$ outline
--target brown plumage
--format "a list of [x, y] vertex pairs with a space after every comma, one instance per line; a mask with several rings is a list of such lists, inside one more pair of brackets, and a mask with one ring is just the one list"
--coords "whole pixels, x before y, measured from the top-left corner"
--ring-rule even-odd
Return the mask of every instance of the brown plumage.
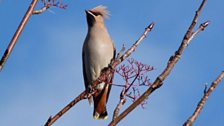
[[[86, 14], [88, 27], [88, 32], [85, 41], [84, 41], [82, 58], [83, 62], [83, 74], [85, 83], [85, 87], [87, 91], [91, 91], [91, 86], [92, 82], [96, 80], [100, 75], [101, 70], [109, 65], [115, 54], [115, 50], [114, 45], [106, 28], [104, 24], [104, 19], [109, 16], [107, 15], [109, 14], [107, 9], [103, 6], [98, 6], [94, 8], [89, 10], [86, 10]], [[94, 119], [105, 119], [109, 116], [108, 115], [106, 108], [106, 104], [108, 100], [110, 91], [111, 90], [111, 86], [110, 84], [106, 84], [103, 82], [96, 87], [96, 88], [100, 93], [92, 96], [94, 97], [89, 99], [90, 103], [91, 103], [93, 98], [94, 104], [94, 108], [93, 115]]]

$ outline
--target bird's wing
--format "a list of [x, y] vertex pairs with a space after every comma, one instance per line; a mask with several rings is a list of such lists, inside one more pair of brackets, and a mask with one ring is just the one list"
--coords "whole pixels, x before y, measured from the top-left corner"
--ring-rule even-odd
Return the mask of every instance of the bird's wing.
[[[82, 60], [83, 70], [83, 74], [85, 86], [85, 90], [87, 90], [88, 92], [89, 88], [90, 82], [88, 81], [86, 73], [85, 64], [85, 57], [84, 59], [85, 55], [84, 51], [82, 51]], [[91, 97], [89, 98], [88, 99], [89, 103], [92, 108], [93, 105], [93, 98]]]
[[[106, 103], [108, 101], [110, 92], [111, 89], [114, 76], [114, 72], [111, 78], [110, 83], [108, 87], [107, 98]], [[117, 58], [116, 57], [116, 49], [114, 45], [113, 44], [114, 48], [114, 54], [113, 59]]]
[[87, 90], [89, 86], [88, 87], [89, 83], [87, 79], [86, 71], [85, 66], [85, 57], [84, 59], [85, 55], [84, 51], [82, 51], [82, 60], [83, 74], [85, 86], [86, 91]]
[[117, 58], [116, 57], [116, 49], [114, 44], [113, 43], [114, 53], [113, 59]]

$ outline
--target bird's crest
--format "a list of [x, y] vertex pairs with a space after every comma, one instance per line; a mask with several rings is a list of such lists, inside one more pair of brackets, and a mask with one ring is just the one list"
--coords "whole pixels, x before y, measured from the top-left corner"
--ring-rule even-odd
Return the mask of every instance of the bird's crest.
[[107, 7], [102, 5], [100, 5], [90, 10], [92, 12], [96, 14], [102, 15], [103, 18], [109, 18], [109, 14], [110, 16], [108, 9], [107, 11]]

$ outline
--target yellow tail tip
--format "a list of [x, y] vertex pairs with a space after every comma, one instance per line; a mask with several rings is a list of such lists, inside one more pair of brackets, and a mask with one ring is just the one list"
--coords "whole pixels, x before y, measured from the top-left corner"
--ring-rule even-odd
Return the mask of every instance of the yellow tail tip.
[[93, 116], [93, 119], [98, 120], [100, 119], [99, 116]]
[[107, 120], [108, 118], [108, 116], [101, 116], [98, 114], [97, 114], [92, 117], [96, 120], [102, 120], [100, 119]]
[[104, 120], [107, 120], [108, 118], [108, 116], [103, 117]]

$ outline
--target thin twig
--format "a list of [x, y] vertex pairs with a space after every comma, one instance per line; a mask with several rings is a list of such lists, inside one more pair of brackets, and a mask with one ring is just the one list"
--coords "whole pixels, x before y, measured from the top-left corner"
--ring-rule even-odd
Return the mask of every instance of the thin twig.
[[120, 58], [125, 50], [125, 47], [123, 43], [122, 48], [117, 55], [117, 58]]
[[1, 59], [0, 64], [0, 71], [2, 70], [5, 63], [13, 49], [21, 33], [24, 28], [25, 25], [32, 14], [33, 11], [35, 6], [37, 5], [35, 4], [39, 1], [37, 0], [32, 0], [32, 1], [27, 11], [22, 20], [15, 33], [14, 34], [14, 35], [11, 40]]
[[[171, 56], [168, 62], [166, 67], [162, 73], [158, 76], [152, 85], [152, 86], [149, 87], [146, 92], [145, 92], [133, 103], [125, 110], [116, 118], [110, 122], [109, 126], [114, 126], [119, 122], [126, 116], [134, 109], [140, 104], [147, 98], [149, 97], [149, 95], [161, 86], [162, 86], [163, 83], [162, 83], [170, 73], [173, 68], [177, 62], [180, 58], [180, 57], [187, 45], [188, 44], [193, 32], [193, 30], [196, 24], [198, 17], [200, 14], [207, 0], [203, 0], [194, 17], [191, 24], [186, 33], [179, 48], [175, 53], [173, 56]], [[205, 25], [203, 29], [208, 25], [209, 24]]]
[[124, 87], [120, 95], [120, 99], [119, 102], [116, 107], [113, 114], [113, 119], [115, 119], [118, 115], [120, 110], [124, 104], [126, 100], [126, 96], [128, 91], [132, 86], [136, 80], [139, 76], [139, 74], [137, 74], [131, 83], [132, 84], [128, 84], [128, 81], [127, 83], [128, 80], [126, 80], [125, 89]]
[[209, 88], [203, 96], [199, 102], [194, 112], [183, 125], [184, 126], [192, 126], [193, 123], [199, 115], [208, 98], [209, 96], [220, 82], [224, 77], [224, 72], [223, 70], [219, 76], [218, 76], [216, 80], [212, 82], [211, 86]]
[[86, 91], [83, 91], [82, 93], [73, 100], [66, 106], [55, 115], [52, 117], [51, 115], [45, 124], [44, 126], [50, 126], [58, 119], [72, 107], [77, 103], [82, 100], [87, 98], [86, 95]]
[[204, 30], [205, 26], [206, 28], [210, 22], [209, 21], [205, 21], [207, 22], [202, 23], [196, 31], [196, 32], [193, 33], [189, 39], [188, 44], [187, 42], [187, 46], [191, 41], [199, 32]]
[[41, 14], [47, 10], [51, 7], [57, 7], [62, 9], [66, 9], [68, 5], [62, 3], [62, 0], [59, 1], [55, 0], [51, 0], [45, 1], [47, 0], [42, 0], [43, 6], [43, 7], [38, 10], [34, 10], [33, 13], [34, 14]]
[[[115, 59], [110, 66], [111, 67], [104, 68], [106, 69], [101, 70], [101, 74], [100, 74], [99, 78], [92, 83], [93, 93], [91, 94], [86, 93], [86, 91], [84, 91], [77, 97], [72, 101], [65, 107], [61, 110], [53, 117], [50, 116], [50, 117], [45, 124], [45, 126], [50, 126], [62, 116], [77, 103], [81, 100], [85, 99], [91, 96], [92, 95], [96, 95], [96, 93], [100, 93], [95, 90], [95, 88], [99, 83], [104, 82], [109, 82], [109, 81], [113, 75], [114, 71], [114, 70], [116, 67], [117, 66], [132, 53], [144, 38], [146, 37], [147, 33], [151, 31], [154, 25], [154, 23], [151, 23], [145, 30], [145, 31], [141, 37], [137, 40], [129, 50], [125, 52], [122, 56]], [[109, 80], [108, 78], [109, 76]]]
[[[140, 62], [136, 61], [133, 59], [129, 59], [127, 60], [128, 62], [130, 64], [125, 67], [125, 65], [121, 65], [116, 72], [124, 79], [125, 83], [125, 85], [123, 85], [123, 89], [120, 94], [120, 98], [118, 103], [115, 109], [114, 108], [113, 119], [115, 119], [118, 115], [120, 110], [123, 106], [125, 102], [127, 97], [131, 99], [133, 101], [137, 100], [135, 99], [140, 96], [140, 93], [138, 89], [137, 93], [138, 91], [138, 94], [136, 94], [136, 89], [137, 91], [138, 87], [145, 86], [150, 86], [150, 84], [145, 85], [147, 84], [144, 83], [148, 83], [149, 79], [146, 77], [148, 76], [144, 77], [142, 76], [148, 72], [153, 70], [153, 67], [151, 67], [147, 65], [143, 64]], [[134, 91], [129, 91], [131, 89]], [[131, 82], [128, 81], [131, 80]], [[133, 96], [130, 95], [133, 94]], [[135, 82], [138, 81], [137, 83]]]
[[126, 97], [125, 99], [127, 93], [123, 93], [125, 92], [125, 89], [123, 89], [120, 95], [120, 99], [119, 102], [114, 110], [113, 117], [113, 119], [117, 118], [118, 115], [120, 110], [126, 101]]
[[[136, 47], [140, 44], [143, 39], [146, 38], [147, 33], [151, 31], [155, 24], [153, 21], [145, 30], [141, 37], [132, 45], [132, 47], [127, 50], [119, 59], [120, 61], [116, 63], [120, 63], [121, 62], [128, 57], [131, 53], [135, 51]], [[115, 64], [114, 64], [114, 66], [118, 66]], [[114, 68], [116, 67], [112, 67]]]
[[38, 10], [35, 10], [31, 13], [34, 14], [40, 14], [44, 12], [51, 7], [47, 5], [48, 6], [45, 6]]
[[125, 87], [122, 91], [120, 95], [120, 99], [115, 109], [114, 108], [113, 119], [115, 119], [118, 115], [120, 110], [124, 104], [126, 100], [127, 93], [130, 88], [130, 86], [131, 88], [134, 82], [137, 78], [139, 76], [138, 74], [130, 85], [126, 86]]

